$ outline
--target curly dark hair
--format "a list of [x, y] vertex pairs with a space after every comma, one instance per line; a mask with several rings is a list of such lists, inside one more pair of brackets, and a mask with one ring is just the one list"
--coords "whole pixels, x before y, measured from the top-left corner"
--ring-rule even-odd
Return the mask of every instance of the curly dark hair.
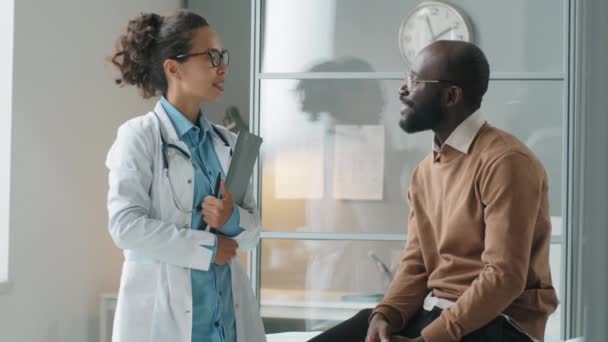
[[111, 58], [111, 62], [117, 67], [121, 76], [115, 80], [117, 84], [122, 86], [126, 84], [137, 86], [141, 91], [143, 97], [148, 98], [167, 93], [168, 84], [163, 67], [164, 61], [189, 52], [192, 46], [191, 42], [195, 29], [208, 26], [207, 20], [195, 13], [183, 9], [171, 15], [165, 17], [152, 13], [144, 13], [129, 21], [125, 32], [119, 37], [115, 52]]

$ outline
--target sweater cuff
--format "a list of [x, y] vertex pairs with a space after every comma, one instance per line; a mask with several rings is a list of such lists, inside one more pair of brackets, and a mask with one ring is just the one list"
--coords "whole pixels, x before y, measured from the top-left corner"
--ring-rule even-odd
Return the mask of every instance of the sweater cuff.
[[386, 304], [379, 304], [372, 312], [370, 316], [370, 320], [376, 314], [381, 314], [387, 321], [390, 325], [393, 332], [403, 330], [405, 321], [401, 313], [395, 308]]
[[425, 342], [458, 342], [460, 339], [453, 339], [450, 335], [447, 329], [443, 316], [440, 316], [425, 328], [422, 330], [421, 334]]

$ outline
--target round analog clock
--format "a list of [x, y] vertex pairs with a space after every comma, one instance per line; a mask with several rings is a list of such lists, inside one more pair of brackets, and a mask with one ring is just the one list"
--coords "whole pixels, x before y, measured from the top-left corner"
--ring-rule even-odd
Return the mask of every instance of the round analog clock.
[[459, 40], [468, 42], [472, 41], [472, 31], [467, 19], [463, 13], [451, 5], [440, 1], [425, 1], [419, 5], [407, 16], [402, 21], [399, 31], [399, 46], [402, 57], [410, 66], [418, 53], [429, 44], [438, 40]]

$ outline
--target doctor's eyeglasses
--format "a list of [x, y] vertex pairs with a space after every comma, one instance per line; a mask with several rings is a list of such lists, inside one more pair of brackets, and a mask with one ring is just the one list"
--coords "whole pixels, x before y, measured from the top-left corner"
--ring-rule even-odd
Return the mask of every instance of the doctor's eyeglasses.
[[202, 56], [207, 55], [209, 58], [213, 67], [216, 68], [220, 66], [220, 63], [223, 63], [227, 67], [229, 63], [229, 52], [225, 49], [221, 50], [221, 51], [210, 47], [207, 51], [195, 53], [181, 54], [174, 58], [179, 61], [184, 61], [191, 57]]

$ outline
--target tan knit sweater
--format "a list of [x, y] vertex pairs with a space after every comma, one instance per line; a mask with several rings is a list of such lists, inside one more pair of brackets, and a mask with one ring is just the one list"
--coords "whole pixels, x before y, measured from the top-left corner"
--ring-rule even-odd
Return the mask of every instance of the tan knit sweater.
[[445, 145], [440, 152], [434, 152], [424, 159], [413, 173], [409, 195], [410, 211], [407, 242], [401, 266], [383, 301], [373, 311], [384, 315], [395, 330], [400, 330], [422, 306], [424, 299], [431, 290], [436, 297], [456, 301], [455, 305], [443, 312], [441, 316], [421, 332], [426, 342], [456, 341], [487, 324], [501, 314], [506, 314], [532, 336], [542, 341], [548, 316], [556, 309], [558, 302], [552, 283], [549, 265], [549, 252], [551, 233], [548, 198], [547, 177], [543, 167], [530, 150], [514, 137], [485, 123], [479, 131], [467, 154]]

